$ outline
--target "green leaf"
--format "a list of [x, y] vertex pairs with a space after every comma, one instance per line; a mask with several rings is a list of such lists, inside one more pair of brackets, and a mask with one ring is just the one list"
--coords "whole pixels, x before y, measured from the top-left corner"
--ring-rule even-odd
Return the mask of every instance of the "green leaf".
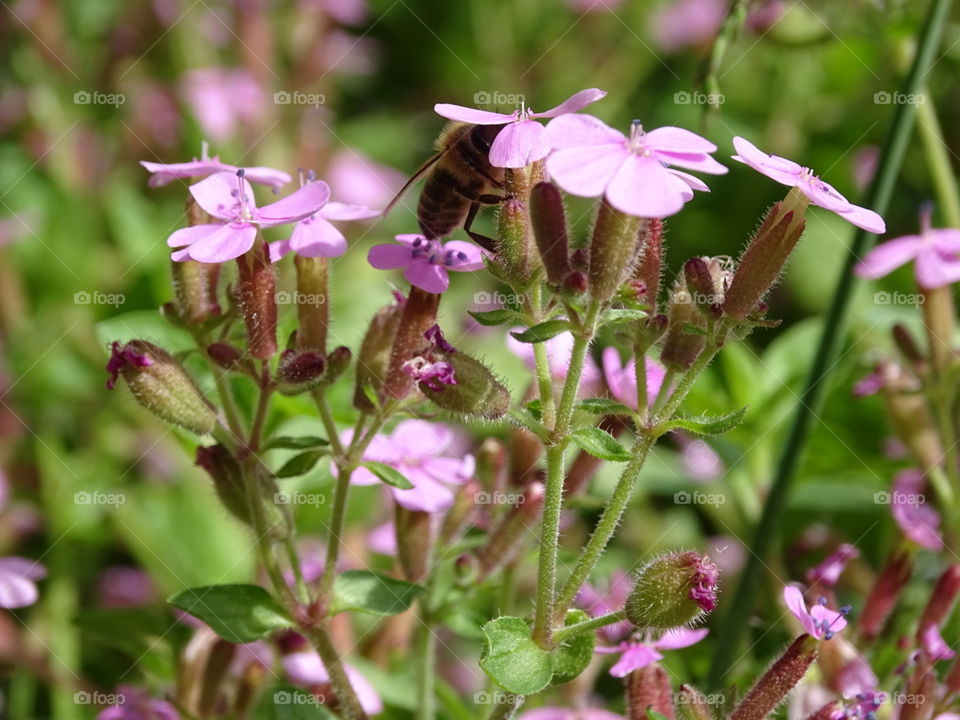
[[367, 461], [360, 464], [369, 470], [383, 482], [391, 486], [404, 490], [413, 488], [414, 486], [403, 474], [391, 466], [381, 462], [373, 461]]
[[626, 462], [632, 459], [630, 452], [625, 448], [609, 433], [599, 428], [584, 428], [571, 433], [570, 438], [585, 451], [594, 456], [604, 460], [615, 462]]
[[745, 407], [737, 411], [723, 416], [704, 416], [689, 418], [678, 417], [661, 425], [662, 432], [667, 432], [677, 429], [682, 429], [699, 435], [715, 435], [725, 433], [741, 424], [747, 408]]
[[326, 454], [326, 450], [312, 450], [298, 454], [290, 459], [277, 471], [276, 476], [279, 478], [284, 478], [295, 477], [306, 473], [313, 469], [317, 462]]
[[630, 408], [622, 403], [606, 398], [588, 398], [578, 402], [577, 409], [598, 415], [633, 415], [634, 411]]
[[650, 314], [643, 310], [624, 308], [618, 309], [612, 309], [604, 313], [601, 325], [607, 325], [632, 322], [648, 318]]
[[515, 332], [511, 332], [512, 336], [521, 342], [528, 343], [537, 343], [544, 342], [560, 334], [571, 330], [571, 326], [568, 320], [549, 320], [533, 326], [523, 331]]
[[525, 407], [532, 417], [539, 422], [542, 421], [542, 402], [538, 397], [529, 401], [525, 406]]
[[280, 436], [272, 439], [264, 446], [264, 450], [278, 449], [301, 450], [307, 450], [330, 445], [329, 441], [323, 438], [312, 436], [291, 437], [287, 436]]
[[[592, 660], [596, 638], [594, 631], [577, 634], [551, 652], [553, 670], [552, 685], [559, 685], [571, 681], [582, 673]], [[567, 611], [565, 625], [569, 626], [589, 619], [589, 615], [582, 610], [576, 609]]]
[[256, 717], [265, 720], [335, 720], [336, 716], [325, 706], [324, 702], [333, 699], [322, 695], [318, 697], [299, 688], [289, 685], [278, 685], [269, 692], [265, 693], [258, 704], [258, 710]]
[[529, 626], [519, 617], [502, 616], [486, 623], [483, 628], [484, 640], [481, 653], [480, 666], [490, 678], [509, 691], [526, 695], [537, 693], [549, 684], [553, 674], [551, 656], [532, 640]]
[[189, 588], [168, 597], [168, 603], [204, 621], [222, 638], [232, 643], [246, 643], [255, 641], [278, 629], [290, 628], [295, 625], [283, 609], [264, 588], [255, 585], [241, 584], [231, 584]]
[[517, 322], [519, 319], [516, 313], [508, 309], [496, 309], [489, 311], [468, 311], [469, 315], [482, 325], [487, 326], [497, 326], [511, 322]]
[[668, 718], [662, 714], [653, 709], [652, 706], [647, 706], [646, 712], [648, 720], [668, 720]]
[[334, 614], [348, 610], [356, 610], [383, 616], [397, 614], [406, 610], [425, 591], [422, 586], [367, 570], [348, 570], [335, 577], [333, 599], [330, 612]]

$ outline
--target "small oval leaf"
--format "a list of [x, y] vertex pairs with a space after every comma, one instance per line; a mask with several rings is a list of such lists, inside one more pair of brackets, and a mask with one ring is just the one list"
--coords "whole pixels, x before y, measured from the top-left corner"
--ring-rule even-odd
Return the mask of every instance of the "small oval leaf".
[[482, 325], [487, 326], [497, 326], [511, 322], [515, 322], [519, 319], [516, 313], [508, 309], [496, 309], [489, 311], [468, 311], [469, 315]]
[[393, 487], [400, 489], [412, 489], [414, 486], [403, 474], [391, 466], [381, 462], [373, 461], [366, 461], [360, 464], [369, 470], [383, 482]]
[[632, 459], [630, 452], [625, 448], [610, 434], [598, 427], [579, 429], [570, 435], [571, 439], [586, 452], [601, 459], [613, 462], [626, 462]]
[[528, 343], [537, 343], [544, 342], [564, 332], [571, 330], [570, 321], [557, 319], [543, 322], [522, 331], [515, 331], [510, 333], [513, 337], [521, 342]]
[[330, 444], [326, 439], [314, 436], [308, 436], [294, 437], [282, 436], [271, 439], [264, 447], [265, 450], [276, 449], [306, 450], [326, 446]]
[[[566, 683], [576, 678], [586, 669], [593, 657], [596, 638], [595, 631], [581, 633], [572, 637], [551, 652], [553, 672], [551, 684], [558, 685]], [[581, 609], [567, 610], [565, 627], [589, 620], [589, 615]]]
[[241, 584], [224, 584], [184, 589], [168, 598], [167, 603], [204, 621], [222, 638], [233, 643], [248, 643], [259, 639], [278, 629], [292, 628], [294, 624], [284, 610], [265, 589], [257, 585]]
[[577, 409], [598, 415], [631, 415], [635, 412], [629, 407], [624, 404], [608, 398], [587, 398], [578, 403]]
[[725, 433], [741, 424], [748, 408], [744, 407], [737, 411], [723, 416], [702, 416], [689, 418], [677, 417], [665, 423], [661, 428], [663, 433], [669, 432], [673, 430], [680, 429], [700, 435], [715, 435]]
[[367, 570], [349, 570], [338, 575], [334, 581], [333, 599], [329, 613], [334, 614], [348, 610], [355, 610], [383, 616], [397, 614], [406, 610], [425, 591], [422, 586]]
[[284, 478], [295, 477], [306, 473], [313, 469], [317, 462], [326, 454], [326, 450], [311, 450], [297, 455], [290, 459], [278, 470], [276, 474], [278, 478]]
[[530, 628], [521, 618], [502, 616], [486, 623], [483, 628], [484, 639], [480, 662], [481, 668], [497, 683], [511, 692], [527, 695], [539, 692], [550, 683], [553, 673], [551, 656], [536, 644], [531, 636]]

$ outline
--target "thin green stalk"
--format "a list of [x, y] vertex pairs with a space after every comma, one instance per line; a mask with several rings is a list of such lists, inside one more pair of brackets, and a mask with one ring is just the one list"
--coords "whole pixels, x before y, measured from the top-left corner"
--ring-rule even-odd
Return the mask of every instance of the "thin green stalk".
[[561, 628], [554, 632], [554, 641], [559, 644], [572, 637], [620, 622], [626, 618], [624, 609], [616, 612], [600, 616], [578, 623]]
[[325, 564], [319, 588], [319, 596], [324, 602], [328, 602], [331, 596], [339, 555], [341, 540], [346, 513], [347, 500], [353, 468], [348, 467], [339, 467], [334, 493], [334, 499], [326, 545]]
[[516, 694], [505, 694], [500, 691], [496, 691], [498, 696], [503, 700], [498, 701], [490, 713], [489, 720], [511, 720], [519, 708], [525, 700], [525, 696]]
[[429, 613], [421, 612], [420, 623], [417, 634], [417, 673], [416, 671], [418, 704], [416, 715], [417, 720], [433, 720], [436, 713], [435, 690], [437, 642], [435, 634], [430, 625]]
[[341, 713], [345, 720], [366, 720], [367, 716], [358, 698], [346, 673], [338, 652], [335, 648], [326, 625], [301, 628], [321, 657], [323, 665], [330, 677], [333, 689], [339, 703]]
[[[739, 647], [740, 635], [748, 625], [746, 618], [753, 608], [754, 592], [758, 577], [780, 521], [791, 481], [795, 474], [826, 388], [825, 382], [846, 326], [849, 304], [855, 284], [852, 268], [869, 246], [871, 234], [859, 229], [855, 234], [840, 276], [814, 359], [778, 464], [776, 472], [737, 589], [719, 626], [715, 652], [708, 680], [708, 688], [719, 689]], [[887, 210], [911, 134], [916, 105], [895, 104], [892, 124], [884, 145], [876, 175], [866, 195], [864, 204], [882, 214]], [[932, 0], [918, 41], [915, 59], [901, 91], [906, 95], [915, 95], [921, 90], [940, 43], [952, 0]]]
[[263, 428], [268, 413], [270, 400], [273, 390], [270, 383], [267, 361], [263, 361], [261, 370], [260, 391], [257, 405], [253, 422], [251, 427], [249, 439], [247, 444], [250, 451], [255, 454], [259, 451]]
[[329, 441], [335, 453], [336, 458], [338, 462], [342, 459], [345, 453], [337, 431], [335, 422], [326, 399], [326, 387], [321, 387], [314, 391], [313, 396], [322, 422]]
[[[547, 427], [554, 428], [556, 421], [556, 412], [554, 399], [552, 374], [547, 354], [545, 343], [534, 343], [533, 348], [536, 375], [540, 398], [543, 421]], [[540, 321], [540, 315], [542, 308], [542, 286], [537, 282], [531, 292], [531, 318], [535, 323]]]
[[676, 376], [676, 372], [673, 368], [668, 368], [663, 379], [657, 396], [651, 411], [654, 417], [659, 416], [667, 400], [670, 396], [670, 389], [674, 382]]
[[649, 410], [648, 406], [649, 404], [646, 368], [646, 353], [648, 349], [648, 345], [638, 343], [634, 348], [634, 369], [637, 391], [637, 410], [641, 424], [646, 424]]

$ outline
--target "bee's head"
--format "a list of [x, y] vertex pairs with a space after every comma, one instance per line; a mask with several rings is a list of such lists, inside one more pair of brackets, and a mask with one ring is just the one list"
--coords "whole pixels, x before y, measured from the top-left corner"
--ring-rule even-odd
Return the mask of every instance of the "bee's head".
[[477, 148], [488, 153], [495, 139], [505, 125], [474, 125], [471, 131], [472, 141]]

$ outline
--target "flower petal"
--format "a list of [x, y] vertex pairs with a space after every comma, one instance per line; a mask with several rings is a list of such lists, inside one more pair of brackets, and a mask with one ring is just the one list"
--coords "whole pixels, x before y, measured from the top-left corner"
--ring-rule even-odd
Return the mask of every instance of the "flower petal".
[[343, 234], [333, 225], [318, 214], [313, 217], [298, 222], [295, 226], [290, 239], [290, 248], [300, 255], [309, 258], [324, 257], [336, 257], [344, 254], [347, 249], [347, 241]]
[[200, 262], [219, 263], [239, 257], [248, 251], [255, 242], [257, 231], [253, 224], [229, 223], [221, 226], [219, 230], [191, 244], [187, 251], [192, 259]]
[[190, 226], [177, 230], [168, 237], [167, 242], [168, 246], [173, 247], [187, 246], [199, 241], [217, 232], [225, 226], [220, 223], [214, 224], [205, 224]]
[[631, 155], [623, 145], [605, 145], [603, 146], [585, 146], [556, 150], [547, 158], [546, 165], [549, 175], [565, 192], [584, 197], [596, 197], [602, 195], [619, 168]]
[[508, 124], [498, 133], [491, 146], [489, 157], [490, 162], [494, 167], [509, 168], [522, 168], [547, 156], [551, 148], [543, 139], [544, 127], [538, 122], [534, 120], [528, 120]]
[[410, 510], [434, 513], [445, 511], [452, 506], [454, 499], [454, 493], [443, 484], [418, 471], [408, 471], [407, 476], [414, 486], [410, 489], [403, 490], [395, 488], [390, 488], [394, 500], [403, 507]]
[[671, 174], [654, 157], [643, 157], [631, 154], [622, 164], [607, 187], [606, 196], [612, 206], [623, 212], [640, 217], [661, 218], [676, 214], [683, 207], [685, 198], [682, 190], [677, 187], [677, 183], [686, 187], [683, 182]]
[[483, 256], [483, 251], [475, 245], [464, 241], [452, 240], [444, 244], [444, 250], [466, 254], [467, 260], [458, 260], [456, 264], [448, 265], [446, 269], [454, 271], [474, 271], [483, 269], [484, 265]]
[[287, 253], [291, 252], [290, 238], [270, 243], [268, 246], [271, 263], [275, 263], [284, 257]]
[[670, 165], [712, 174], [725, 174], [730, 171], [727, 167], [721, 164], [712, 157], [708, 155], [700, 153], [688, 153], [666, 152], [657, 150], [656, 154], [659, 159]]
[[743, 137], [735, 137], [732, 142], [738, 154], [731, 157], [746, 164], [755, 170], [787, 186], [794, 186], [798, 184], [800, 175], [804, 169], [799, 164], [782, 157], [770, 155], [761, 151]]
[[839, 213], [841, 217], [857, 227], [875, 234], [881, 234], [887, 231], [883, 218], [879, 214], [872, 210], [851, 204], [850, 209]]
[[257, 215], [259, 224], [266, 227], [298, 221], [316, 213], [329, 200], [330, 190], [326, 183], [321, 181], [314, 181], [308, 183], [289, 195], [260, 209]]
[[787, 607], [790, 611], [800, 622], [806, 632], [814, 636], [818, 636], [818, 630], [814, 625], [813, 620], [806, 606], [802, 591], [796, 585], [785, 585], [783, 593], [783, 598]]
[[674, 126], [664, 126], [645, 133], [644, 138], [646, 145], [658, 151], [681, 154], [698, 154], [711, 153], [717, 151], [717, 146], [705, 138], [688, 130]]
[[255, 209], [255, 204], [252, 187], [247, 181], [230, 172], [217, 172], [190, 186], [191, 193], [201, 208], [214, 217], [224, 220], [235, 220], [239, 215], [238, 200], [234, 195], [241, 187], [247, 198], [247, 206], [251, 211]]
[[688, 647], [700, 641], [709, 634], [709, 630], [705, 628], [697, 629], [691, 629], [684, 627], [681, 627], [666, 631], [661, 638], [654, 643], [655, 648], [662, 650], [676, 649]]
[[931, 229], [927, 231], [927, 236], [932, 240], [932, 244], [942, 253], [946, 254], [955, 253], [960, 253], [960, 230], [954, 229]]
[[879, 278], [884, 276], [915, 258], [921, 249], [922, 239], [917, 235], [907, 235], [879, 244], [868, 252], [855, 267], [854, 271], [858, 276], [868, 278]]
[[441, 116], [451, 120], [481, 125], [496, 125], [510, 122], [514, 119], [514, 115], [481, 110], [474, 108], [452, 104], [442, 103], [434, 105], [435, 112]]
[[410, 263], [404, 272], [404, 278], [413, 285], [427, 292], [439, 294], [445, 291], [449, 285], [449, 277], [445, 268], [441, 266], [422, 261]]
[[544, 139], [552, 149], [575, 148], [587, 145], [626, 144], [626, 137], [620, 132], [610, 127], [597, 118], [587, 114], [566, 114], [555, 118], [548, 123], [545, 130]]
[[368, 251], [368, 263], [375, 268], [383, 270], [399, 268], [408, 266], [412, 261], [412, 253], [409, 247], [403, 245], [389, 244], [380, 244], [375, 246]]
[[960, 280], [960, 260], [946, 258], [933, 247], [924, 246], [916, 257], [915, 273], [918, 284], [923, 288], [932, 289], [946, 286]]
[[594, 88], [579, 91], [560, 104], [546, 111], [537, 113], [532, 113], [530, 117], [539, 118], [554, 118], [562, 114], [573, 113], [594, 102], [601, 99], [606, 96], [607, 92]]
[[288, 173], [268, 167], [259, 166], [257, 167], [244, 167], [244, 178], [254, 183], [265, 185], [277, 190], [291, 181], [291, 177]]
[[381, 212], [368, 207], [366, 205], [339, 203], [341, 202], [328, 202], [320, 211], [320, 215], [327, 220], [348, 221], [368, 219], [374, 218], [380, 216]]
[[444, 425], [415, 419], [401, 421], [390, 435], [391, 442], [395, 447], [402, 448], [406, 457], [419, 459], [431, 457], [441, 454], [452, 442], [454, 437], [453, 432], [450, 428]]
[[664, 656], [654, 649], [642, 643], [631, 643], [628, 648], [624, 651], [617, 663], [610, 670], [610, 674], [615, 677], [625, 677], [632, 671], [646, 666], [661, 659]]

